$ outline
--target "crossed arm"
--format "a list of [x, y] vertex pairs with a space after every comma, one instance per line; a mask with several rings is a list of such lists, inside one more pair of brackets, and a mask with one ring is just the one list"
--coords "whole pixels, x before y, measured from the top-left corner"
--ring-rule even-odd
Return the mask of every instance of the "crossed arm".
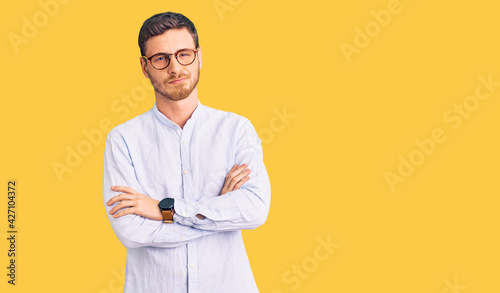
[[[220, 195], [215, 197], [185, 198], [176, 198], [175, 205], [174, 224], [164, 224], [158, 207], [159, 199], [150, 194], [146, 194], [139, 182], [136, 171], [131, 159], [131, 152], [126, 140], [119, 131], [113, 131], [107, 136], [104, 160], [103, 185], [103, 195], [106, 208], [111, 225], [115, 233], [124, 246], [128, 248], [149, 246], [169, 248], [178, 246], [203, 236], [225, 231], [233, 231], [245, 229], [255, 229], [266, 221], [270, 203], [270, 183], [263, 161], [261, 143], [254, 128], [249, 122], [242, 126], [236, 146], [234, 161], [242, 165], [234, 166], [227, 174]], [[247, 177], [251, 172], [247, 167], [251, 168], [252, 178]]]
[[[122, 192], [105, 203], [109, 206], [117, 203], [109, 212], [115, 219], [126, 215], [133, 214], [138, 215], [153, 220], [163, 221], [161, 212], [158, 206], [159, 201], [138, 192], [127, 186], [112, 186], [110, 190]], [[220, 195], [239, 189], [245, 182], [249, 180], [250, 169], [247, 169], [247, 164], [235, 164], [225, 177], [225, 181], [222, 189]], [[198, 214], [195, 216], [199, 219], [205, 219], [204, 215]]]

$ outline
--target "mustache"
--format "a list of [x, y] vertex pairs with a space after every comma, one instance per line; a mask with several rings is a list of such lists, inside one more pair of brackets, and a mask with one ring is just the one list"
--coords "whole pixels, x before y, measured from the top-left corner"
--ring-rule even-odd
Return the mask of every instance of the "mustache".
[[169, 82], [183, 78], [188, 78], [191, 76], [188, 74], [179, 74], [181, 75], [173, 76], [167, 79], [167, 82]]

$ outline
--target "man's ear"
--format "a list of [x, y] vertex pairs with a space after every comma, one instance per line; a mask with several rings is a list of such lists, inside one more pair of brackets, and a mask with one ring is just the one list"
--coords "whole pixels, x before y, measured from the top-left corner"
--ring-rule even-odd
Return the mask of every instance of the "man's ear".
[[140, 57], [141, 68], [145, 77], [149, 79], [149, 72], [147, 66], [147, 59], [143, 58], [145, 57]]
[[197, 52], [198, 57], [199, 61], [198, 60], [200, 69], [202, 68], [202, 56], [201, 47], [198, 47]]

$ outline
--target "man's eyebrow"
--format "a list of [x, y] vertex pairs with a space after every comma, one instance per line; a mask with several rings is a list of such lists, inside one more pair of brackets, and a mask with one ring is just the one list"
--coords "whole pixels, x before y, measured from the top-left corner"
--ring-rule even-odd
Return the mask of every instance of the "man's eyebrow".
[[159, 52], [152, 55], [163, 53], [164, 54], [168, 54], [172, 55], [182, 50], [183, 50], [187, 49], [197, 51], [197, 49], [196, 48], [184, 47], [185, 48], [181, 48], [177, 50], [173, 53], [169, 53], [164, 51], [163, 52]]

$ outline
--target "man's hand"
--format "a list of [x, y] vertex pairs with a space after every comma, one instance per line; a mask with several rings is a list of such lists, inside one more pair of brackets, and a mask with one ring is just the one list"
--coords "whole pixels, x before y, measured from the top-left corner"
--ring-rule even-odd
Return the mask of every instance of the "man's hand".
[[158, 205], [159, 201], [151, 198], [136, 191], [129, 187], [123, 186], [113, 186], [110, 188], [114, 191], [124, 192], [110, 199], [107, 203], [108, 207], [118, 202], [118, 204], [112, 208], [109, 212], [109, 214], [113, 215], [113, 218], [117, 218], [126, 215], [130, 214], [134, 214], [138, 215], [154, 220], [163, 220], [161, 212]]
[[[222, 195], [228, 192], [236, 190], [240, 188], [244, 183], [250, 179], [248, 175], [251, 173], [250, 169], [246, 169], [247, 165], [245, 164], [240, 165], [236, 164], [228, 173], [225, 178], [225, 181], [222, 189], [219, 195]], [[201, 215], [200, 213], [195, 216], [199, 219], [205, 219], [205, 216]]]
[[233, 167], [228, 173], [226, 176], [223, 188], [222, 189], [220, 195], [222, 195], [228, 192], [236, 190], [240, 188], [244, 183], [250, 179], [248, 176], [250, 173], [250, 169], [246, 169], [248, 165], [244, 164], [240, 165], [237, 164], [233, 166]]
[[[111, 209], [109, 213], [115, 218], [130, 214], [135, 214], [154, 220], [163, 220], [161, 212], [158, 206], [160, 202], [136, 191], [129, 187], [123, 186], [112, 186], [111, 189], [122, 193], [110, 199], [106, 204], [110, 206], [118, 202], [118, 204]], [[249, 180], [250, 169], [246, 169], [248, 165], [244, 164], [240, 165], [236, 164], [227, 174], [220, 195], [239, 189], [245, 182]], [[198, 213], [196, 216], [200, 219], [204, 219], [206, 217]]]

